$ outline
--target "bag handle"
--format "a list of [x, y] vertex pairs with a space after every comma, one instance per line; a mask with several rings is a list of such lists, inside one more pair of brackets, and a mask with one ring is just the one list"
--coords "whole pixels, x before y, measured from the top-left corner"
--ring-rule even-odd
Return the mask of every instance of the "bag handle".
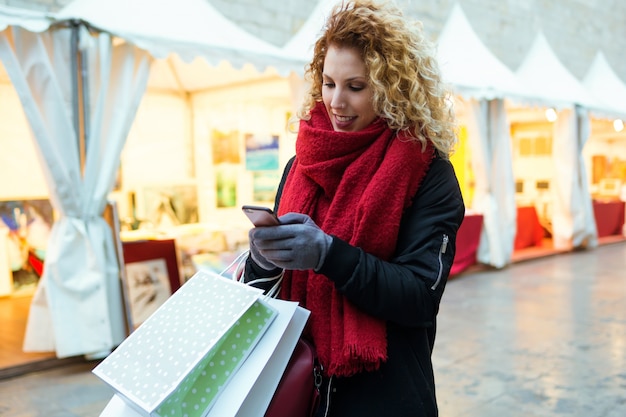
[[250, 251], [248, 249], [237, 256], [230, 265], [225, 268], [220, 274], [225, 277], [227, 277], [228, 272], [234, 268], [230, 279], [240, 282], [253, 287], [256, 285], [269, 282], [276, 281], [274, 285], [270, 289], [266, 291], [265, 295], [266, 297], [277, 298], [280, 291], [281, 286], [284, 274], [284, 269], [278, 275], [264, 278], [259, 278], [245, 283], [245, 263]]

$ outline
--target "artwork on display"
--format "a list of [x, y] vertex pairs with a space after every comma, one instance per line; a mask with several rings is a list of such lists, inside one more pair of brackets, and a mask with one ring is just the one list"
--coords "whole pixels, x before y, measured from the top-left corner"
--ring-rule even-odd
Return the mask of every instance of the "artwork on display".
[[142, 262], [137, 262], [126, 264], [126, 272], [130, 310], [132, 322], [136, 326], [142, 323], [155, 311], [157, 307], [163, 304], [171, 294], [171, 289], [165, 259], [155, 259]]
[[237, 186], [238, 168], [241, 163], [240, 146], [240, 136], [239, 131], [233, 130], [226, 132], [214, 129], [211, 134], [211, 146], [215, 173], [217, 204], [218, 208], [236, 207], [237, 199]]
[[213, 163], [217, 165], [225, 163], [237, 164], [241, 163], [239, 140], [239, 132], [235, 130], [227, 132], [223, 132], [219, 130], [213, 130], [211, 136], [211, 146], [213, 158]]
[[248, 133], [244, 135], [246, 152], [246, 169], [249, 171], [271, 171], [279, 169], [279, 135], [269, 135], [265, 136]]
[[235, 207], [237, 204], [237, 185], [239, 166], [236, 164], [226, 163], [222, 163], [215, 166], [216, 191], [217, 199], [217, 207], [222, 208]]
[[619, 179], [626, 182], [626, 160], [623, 160], [616, 156], [594, 155], [592, 157], [592, 181], [594, 184], [598, 183], [604, 179]]
[[122, 246], [125, 265], [123, 279], [124, 283], [123, 288], [124, 299], [127, 310], [127, 318], [129, 329], [134, 330], [140, 325], [180, 287], [180, 281], [175, 240], [170, 238], [163, 240], [155, 240], [124, 242]]
[[17, 291], [27, 288], [34, 288], [43, 272], [45, 256], [48, 242], [54, 220], [54, 212], [49, 199], [33, 199], [30, 200], [0, 201], [0, 228], [7, 229], [6, 244], [6, 251], [10, 269], [12, 273], [13, 290]]
[[[279, 136], [270, 134], [245, 133], [242, 138], [245, 145], [245, 169], [253, 174], [253, 193], [252, 200], [257, 201], [270, 202], [274, 200], [279, 180]], [[218, 208], [231, 208], [238, 206], [238, 185], [242, 171], [240, 150], [241, 146], [240, 133], [236, 130], [226, 132], [214, 129], [211, 134], [211, 139], [215, 178], [216, 204]]]
[[174, 185], [153, 185], [142, 187], [139, 191], [136, 197], [136, 204], [142, 205], [136, 210], [142, 221], [149, 221], [156, 229], [199, 222], [197, 190], [195, 184], [176, 184]]
[[513, 123], [510, 130], [513, 143], [513, 149], [516, 155], [522, 157], [535, 157], [542, 156], [549, 157], [552, 153], [553, 142], [552, 131], [552, 125], [548, 122], [537, 122], [535, 123]]
[[273, 203], [275, 199], [278, 186], [282, 175], [277, 171], [269, 172], [261, 171], [253, 173], [253, 201], [264, 202], [269, 202]]

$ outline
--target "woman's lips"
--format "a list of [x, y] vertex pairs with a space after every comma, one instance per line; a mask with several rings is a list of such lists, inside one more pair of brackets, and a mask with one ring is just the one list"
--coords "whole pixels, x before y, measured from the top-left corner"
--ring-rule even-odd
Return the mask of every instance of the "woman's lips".
[[335, 123], [336, 127], [343, 129], [345, 129], [351, 125], [356, 119], [358, 117], [354, 116], [346, 116], [334, 115]]

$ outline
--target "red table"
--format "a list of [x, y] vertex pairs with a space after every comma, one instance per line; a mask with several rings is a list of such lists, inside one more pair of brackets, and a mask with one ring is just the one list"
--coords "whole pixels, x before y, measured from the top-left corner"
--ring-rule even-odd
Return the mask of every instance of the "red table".
[[514, 244], [514, 249], [517, 250], [529, 247], [537, 246], [541, 246], [544, 235], [544, 230], [539, 221], [535, 206], [526, 206], [524, 207], [517, 207], [517, 215], [516, 234]]
[[479, 214], [475, 215], [466, 215], [457, 233], [456, 242], [456, 252], [454, 262], [450, 271], [450, 275], [458, 274], [477, 262], [477, 250], [479, 245], [481, 232], [483, 223], [483, 216]]
[[598, 235], [598, 237], [601, 237], [613, 235], [621, 235], [624, 223], [625, 209], [625, 202], [621, 201], [603, 201], [593, 200], [593, 206], [594, 214]]

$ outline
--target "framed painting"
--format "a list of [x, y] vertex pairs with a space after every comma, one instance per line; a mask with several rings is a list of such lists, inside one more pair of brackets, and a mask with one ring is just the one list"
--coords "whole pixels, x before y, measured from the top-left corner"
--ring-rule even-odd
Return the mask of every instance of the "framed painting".
[[156, 228], [176, 226], [178, 225], [198, 222], [198, 207], [197, 186], [193, 183], [188, 184], [156, 184], [146, 185], [137, 189], [135, 197], [136, 212], [138, 217], [149, 222]]
[[124, 264], [123, 279], [123, 289], [124, 299], [127, 309], [129, 327], [131, 331], [137, 328], [181, 286], [176, 245], [174, 239], [156, 240], [122, 242]]
[[268, 135], [266, 136], [247, 133], [244, 137], [246, 149], [246, 158], [245, 162], [247, 171], [273, 171], [279, 169], [279, 135]]

